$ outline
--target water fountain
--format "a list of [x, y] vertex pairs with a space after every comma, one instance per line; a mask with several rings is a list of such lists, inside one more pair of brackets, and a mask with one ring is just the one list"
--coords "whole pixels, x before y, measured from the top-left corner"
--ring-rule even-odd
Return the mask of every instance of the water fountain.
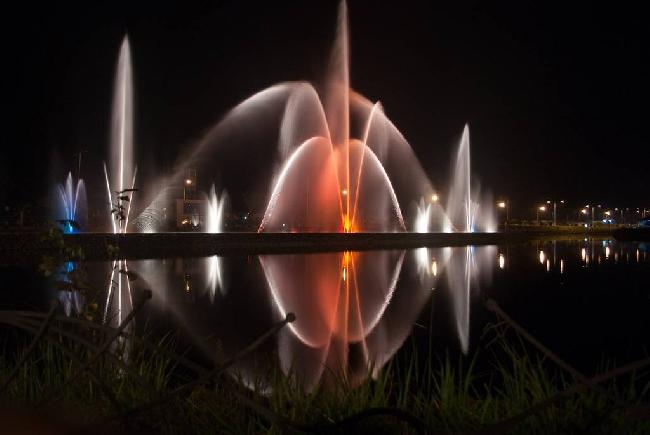
[[[220, 198], [217, 196], [214, 184], [212, 184], [208, 199], [205, 230], [208, 233], [221, 233], [223, 230], [223, 220], [224, 208], [227, 201], [227, 195], [223, 192]], [[217, 291], [221, 291], [222, 295], [225, 291], [222, 269], [221, 260], [218, 256], [214, 255], [206, 259], [206, 265], [208, 280], [208, 289], [211, 300], [214, 301], [214, 297]]]
[[116, 71], [111, 126], [111, 132], [109, 162], [109, 168], [104, 162], [104, 169], [108, 198], [108, 204], [111, 218], [113, 234], [126, 234], [135, 186], [137, 169], [133, 161], [133, 96], [130, 51], [128, 37], [125, 37], [121, 45]]
[[[124, 37], [120, 48], [115, 78], [110, 136], [109, 168], [104, 162], [104, 169], [108, 199], [109, 212], [111, 219], [112, 230], [114, 234], [125, 234], [127, 230], [132, 201], [135, 190], [135, 181], [137, 170], [133, 161], [133, 97], [130, 49], [128, 37]], [[103, 323], [119, 325], [132, 306], [132, 295], [127, 262], [123, 259], [113, 260], [107, 291]]]
[[79, 230], [85, 223], [87, 219], [87, 201], [84, 181], [80, 178], [75, 185], [71, 173], [68, 173], [65, 183], [57, 185], [56, 192], [56, 210], [55, 217], [56, 221], [60, 223], [64, 233], [73, 233]]

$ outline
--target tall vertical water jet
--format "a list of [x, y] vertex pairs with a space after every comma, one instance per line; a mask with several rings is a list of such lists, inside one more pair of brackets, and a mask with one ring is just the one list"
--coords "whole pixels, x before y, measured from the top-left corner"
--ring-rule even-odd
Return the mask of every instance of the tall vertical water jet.
[[474, 232], [475, 216], [477, 206], [472, 197], [469, 128], [467, 123], [464, 128], [462, 136], [456, 157], [455, 165], [453, 169], [452, 181], [450, 189], [447, 208], [448, 224], [444, 231], [449, 232]]
[[326, 86], [325, 104], [325, 114], [330, 132], [331, 143], [336, 147], [341, 147], [343, 154], [343, 166], [338, 169], [344, 173], [338, 176], [344, 193], [342, 200], [343, 212], [343, 226], [345, 232], [351, 232], [351, 216], [350, 203], [351, 199], [350, 148], [350, 107], [349, 56], [347, 5], [344, 0], [339, 5], [336, 37], [331, 56]]
[[125, 36], [120, 49], [115, 78], [110, 137], [109, 165], [104, 164], [108, 198], [112, 221], [112, 228], [114, 233], [126, 233], [136, 175], [136, 169], [133, 162], [133, 94], [130, 49], [128, 38]]

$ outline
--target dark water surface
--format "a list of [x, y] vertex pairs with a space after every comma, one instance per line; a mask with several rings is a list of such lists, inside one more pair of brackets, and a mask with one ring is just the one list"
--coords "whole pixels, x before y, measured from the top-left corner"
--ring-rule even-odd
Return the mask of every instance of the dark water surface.
[[[234, 353], [290, 311], [296, 314], [297, 321], [237, 367], [244, 378], [267, 363], [276, 363], [285, 371], [294, 370], [310, 385], [316, 385], [332, 373], [328, 368], [344, 366], [352, 379], [363, 379], [369, 370], [379, 371], [401, 349], [433, 350], [437, 355], [471, 352], [482, 344], [482, 330], [496, 318], [482, 306], [487, 297], [495, 299], [507, 313], [553, 350], [586, 372], [593, 371], [604, 357], [620, 364], [643, 356], [650, 343], [650, 247], [643, 244], [589, 239], [581, 239], [499, 246], [264, 256], [256, 257], [200, 258], [66, 264], [64, 270], [77, 269], [94, 289], [83, 294], [56, 290], [55, 278], [46, 278], [34, 267], [0, 268], [0, 309], [46, 309], [50, 299], [58, 297], [66, 314], [87, 313], [108, 324], [118, 325], [145, 288], [153, 290], [153, 298], [136, 318], [135, 329], [178, 333], [182, 344], [192, 345], [197, 356], [208, 359]], [[129, 281], [121, 271], [135, 272], [137, 279]]]

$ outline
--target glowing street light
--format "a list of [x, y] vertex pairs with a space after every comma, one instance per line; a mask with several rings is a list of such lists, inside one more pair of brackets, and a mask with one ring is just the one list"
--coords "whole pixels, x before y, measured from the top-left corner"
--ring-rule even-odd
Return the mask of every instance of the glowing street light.
[[438, 194], [433, 193], [431, 197], [431, 201], [435, 203], [439, 201], [439, 197]]
[[185, 180], [185, 184], [189, 186], [190, 185], [192, 184], [192, 180], [188, 178], [188, 179]]
[[540, 223], [539, 216], [539, 212], [545, 212], [546, 210], [546, 206], [542, 205], [543, 206], [539, 206], [536, 211], [537, 212], [536, 215], [537, 225], [541, 224]]
[[501, 209], [505, 209], [505, 214], [504, 229], [507, 230], [509, 218], [509, 212], [508, 203], [505, 201], [500, 201], [497, 203], [497, 207]]
[[347, 188], [346, 190], [345, 188], [343, 191], [342, 189], [342, 194], [343, 196], [347, 196], [348, 192]]

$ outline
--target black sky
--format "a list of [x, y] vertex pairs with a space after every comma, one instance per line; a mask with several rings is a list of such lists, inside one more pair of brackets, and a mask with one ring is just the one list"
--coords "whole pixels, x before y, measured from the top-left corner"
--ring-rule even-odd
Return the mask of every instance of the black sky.
[[[630, 4], [494, 2], [389, 2], [350, 0], [351, 85], [372, 100], [381, 100], [387, 113], [409, 141], [436, 186], [445, 184], [451, 155], [466, 121], [470, 123], [474, 172], [487, 189], [524, 209], [545, 198], [565, 199], [573, 203], [597, 201], [613, 206], [650, 206], [647, 111], [649, 93], [648, 28], [644, 11]], [[130, 37], [134, 69], [136, 145], [153, 166], [171, 166], [180, 149], [195, 141], [233, 105], [260, 89], [280, 81], [304, 79], [318, 82], [325, 70], [335, 29], [337, 1], [222, 1], [159, 3], [113, 2], [70, 2], [24, 3], [3, 13], [2, 34], [3, 155], [0, 170], [0, 201], [13, 204], [41, 201], [55, 167], [58, 172], [74, 168], [72, 155], [80, 149], [88, 150], [83, 167], [90, 191], [103, 189], [90, 183], [100, 170], [106, 151], [113, 76], [118, 48], [126, 30]]]

